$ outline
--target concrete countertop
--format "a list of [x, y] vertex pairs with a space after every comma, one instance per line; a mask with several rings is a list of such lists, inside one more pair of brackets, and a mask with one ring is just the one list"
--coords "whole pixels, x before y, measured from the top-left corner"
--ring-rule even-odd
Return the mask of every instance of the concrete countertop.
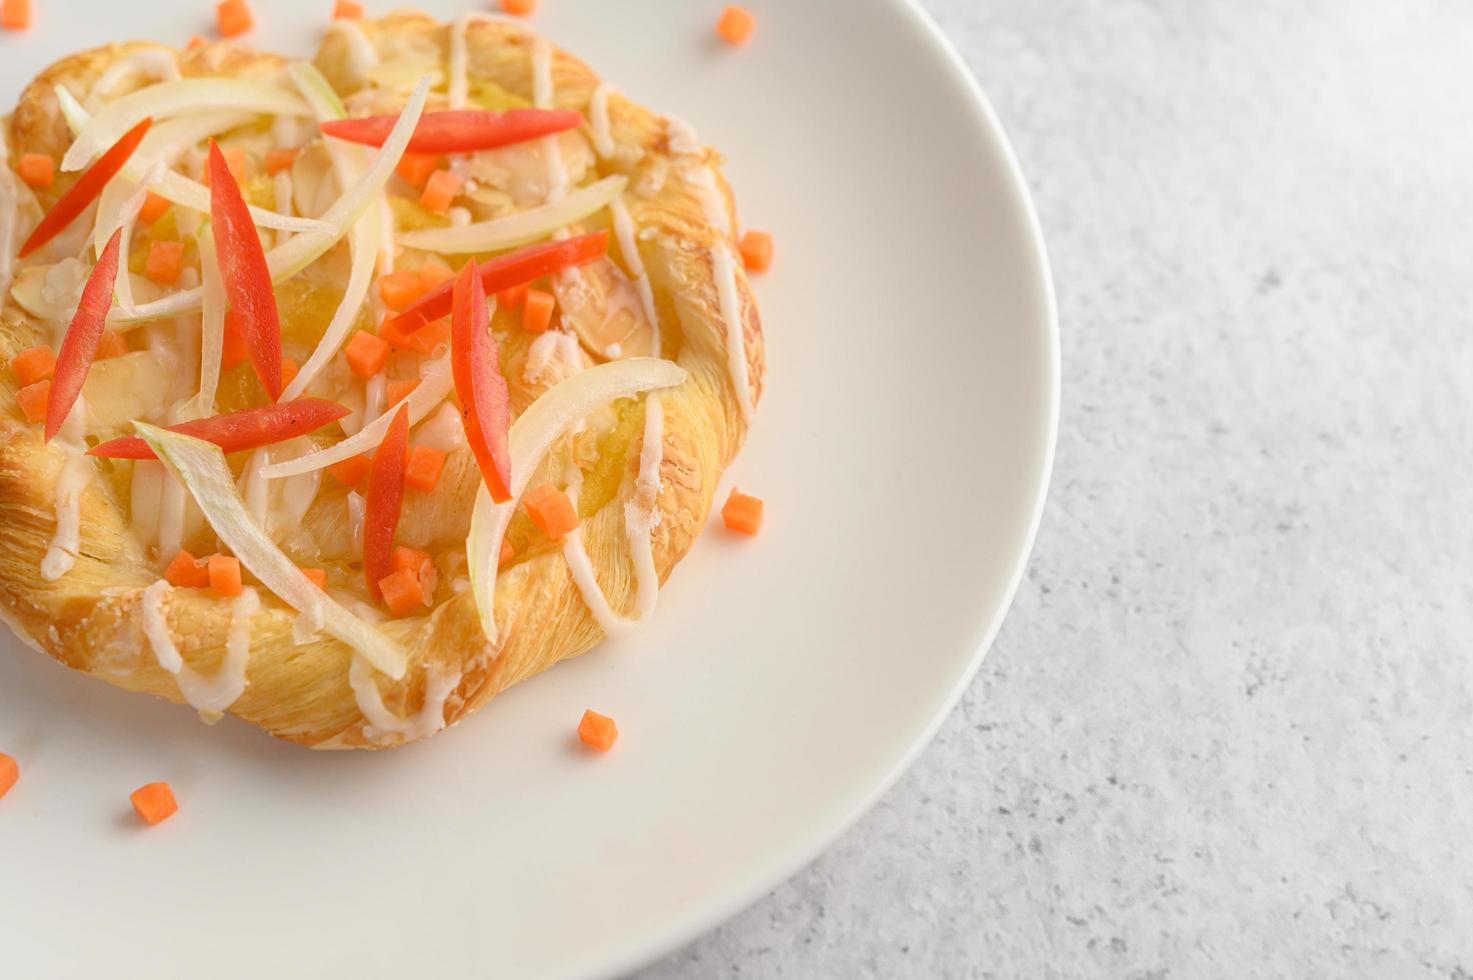
[[1030, 573], [981, 674], [928, 751], [880, 805], [811, 866], [735, 919], [640, 974], [645, 979], [723, 976], [796, 977], [1469, 977], [1473, 970], [1473, 618], [1470, 410], [1473, 366], [1473, 5], [1452, 0], [1299, 0], [926, 0], [993, 100], [1028, 174], [1054, 264], [1063, 333], [1063, 413], [1055, 480]]

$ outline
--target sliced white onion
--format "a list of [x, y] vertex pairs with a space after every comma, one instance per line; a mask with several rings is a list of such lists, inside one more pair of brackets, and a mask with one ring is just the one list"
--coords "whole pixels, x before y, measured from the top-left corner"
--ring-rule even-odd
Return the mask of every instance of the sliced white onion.
[[[250, 122], [255, 116], [245, 112], [220, 112], [165, 120], [150, 128], [132, 157], [125, 163], [120, 172], [125, 177], [142, 184], [173, 203], [204, 213], [210, 210], [209, 190], [206, 186], [168, 168], [182, 152], [213, 136]], [[247, 206], [254, 220], [260, 226], [292, 231], [329, 231], [331, 227], [321, 220], [285, 215], [252, 205]], [[75, 134], [82, 132], [93, 119], [64, 86], [57, 85], [55, 90], [61, 112]], [[161, 158], [167, 165], [146, 179], [150, 169]]]
[[224, 77], [177, 79], [148, 86], [110, 103], [83, 127], [62, 160], [61, 170], [72, 171], [83, 168], [145, 117], [151, 117], [156, 121], [171, 117], [236, 110], [266, 115], [308, 115], [308, 107], [299, 97], [279, 87], [260, 82]]
[[[349, 238], [351, 261], [349, 278], [341, 302], [318, 344], [281, 396], [286, 400], [297, 398], [328, 364], [347, 338], [368, 294], [381, 244], [379, 214], [366, 211], [354, 221]], [[289, 74], [320, 121], [344, 118], [346, 114], [342, 102], [316, 68], [307, 62], [290, 65]], [[340, 188], [348, 188], [359, 182], [367, 165], [362, 147], [329, 138], [325, 144], [335, 170]]]
[[360, 653], [377, 669], [395, 679], [404, 677], [408, 661], [402, 648], [384, 632], [358, 618], [317, 588], [248, 515], [220, 449], [211, 443], [137, 421], [137, 430], [163, 463], [187, 487], [218, 536], [263, 585], [296, 610], [321, 623], [327, 632]]
[[635, 358], [601, 364], [559, 383], [535, 400], [510, 428], [509, 437], [511, 476], [510, 501], [494, 504], [483, 482], [476, 496], [467, 543], [467, 556], [472, 589], [484, 633], [493, 644], [498, 640], [494, 613], [495, 589], [500, 544], [526, 484], [554, 443], [567, 431], [597, 409], [617, 399], [648, 391], [676, 386], [684, 382], [688, 373], [674, 362], [651, 358]]
[[[332, 228], [331, 232], [312, 231], [302, 233], [265, 254], [273, 282], [280, 282], [300, 272], [332, 247], [375, 200], [399, 162], [422, 113], [430, 82], [429, 78], [422, 78], [410, 96], [403, 111], [385, 143], [360, 181], [347, 190], [320, 219]], [[126, 321], [150, 320], [197, 311], [201, 302], [201, 289], [180, 291], [155, 302], [141, 305], [120, 315], [120, 319]]]
[[500, 218], [457, 227], [433, 228], [400, 233], [397, 241], [408, 247], [445, 254], [460, 254], [496, 251], [511, 248], [543, 238], [602, 209], [618, 198], [627, 184], [627, 178], [621, 175], [612, 175], [579, 189], [557, 201]]
[[211, 225], [207, 220], [201, 224], [196, 236], [199, 249], [202, 274], [203, 303], [200, 348], [200, 376], [199, 387], [191, 413], [195, 417], [204, 417], [212, 414], [222, 365], [225, 317], [227, 300], [217, 262]]
[[264, 468], [262, 472], [267, 478], [276, 479], [323, 468], [375, 448], [382, 442], [399, 405], [407, 405], [409, 424], [413, 425], [428, 415], [454, 388], [449, 353], [425, 365], [420, 383], [405, 397], [371, 420], [353, 435], [336, 444], [294, 459], [276, 462]]

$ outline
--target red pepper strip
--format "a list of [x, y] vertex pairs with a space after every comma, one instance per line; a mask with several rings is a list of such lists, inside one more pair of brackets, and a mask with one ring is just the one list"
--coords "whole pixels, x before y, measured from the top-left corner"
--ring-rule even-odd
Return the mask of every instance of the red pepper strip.
[[393, 540], [400, 520], [407, 455], [408, 429], [407, 405], [401, 405], [372, 461], [366, 498], [363, 531], [363, 557], [366, 582], [369, 593], [376, 601], [380, 596], [379, 582], [393, 571], [392, 562]]
[[[464, 152], [501, 147], [576, 128], [584, 122], [581, 114], [573, 110], [514, 109], [502, 112], [479, 110], [452, 110], [423, 113], [405, 152], [419, 154], [438, 154]], [[399, 117], [393, 115], [379, 115], [361, 118], [324, 121], [320, 128], [325, 135], [360, 144], [382, 147]]]
[[[600, 231], [532, 246], [481, 263], [478, 268], [482, 288], [486, 294], [496, 293], [569, 267], [585, 264], [605, 254], [607, 249], [608, 231]], [[451, 312], [453, 282], [446, 282], [427, 293], [393, 320], [393, 325], [405, 333], [410, 333], [427, 323], [440, 319]]]
[[25, 258], [59, 234], [98, 197], [109, 180], [120, 171], [135, 151], [151, 124], [152, 118], [144, 118], [126, 133], [88, 168], [71, 188], [64, 193], [42, 219], [19, 250], [18, 257]]
[[49, 442], [61, 427], [79, 395], [105, 329], [107, 316], [113, 300], [113, 291], [119, 264], [121, 227], [112, 234], [84, 286], [76, 312], [68, 328], [58, 353], [47, 403], [44, 439]]
[[[170, 431], [192, 436], [214, 444], [229, 453], [275, 444], [315, 430], [347, 415], [349, 410], [340, 404], [321, 398], [305, 398], [287, 402], [261, 406], [191, 421], [168, 427]], [[104, 442], [88, 450], [88, 455], [120, 459], [156, 459], [155, 453], [140, 436], [126, 436]]]
[[209, 150], [209, 166], [212, 230], [219, 268], [224, 287], [257, 375], [273, 402], [282, 390], [281, 365], [281, 334], [275, 294], [260, 238], [237, 183], [216, 143], [212, 139]]
[[455, 389], [459, 399], [468, 442], [476, 458], [492, 500], [499, 503], [510, 500], [510, 463], [508, 439], [510, 420], [508, 386], [499, 369], [498, 346], [490, 333], [486, 297], [472, 263], [467, 262], [453, 284], [451, 363]]

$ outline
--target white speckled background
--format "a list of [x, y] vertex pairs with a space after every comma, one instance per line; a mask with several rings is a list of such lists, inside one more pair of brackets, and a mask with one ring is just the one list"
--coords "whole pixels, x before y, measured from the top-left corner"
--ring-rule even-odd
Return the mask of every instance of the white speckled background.
[[1456, 0], [926, 0], [993, 100], [1029, 176], [1055, 267], [1063, 335], [1063, 419], [1052, 495], [1028, 578], [979, 678], [922, 759], [879, 806], [810, 867], [737, 918], [640, 974], [642, 980], [693, 977], [1469, 977], [1473, 972], [1473, 530], [1469, 488], [1473, 486], [1473, 3]]

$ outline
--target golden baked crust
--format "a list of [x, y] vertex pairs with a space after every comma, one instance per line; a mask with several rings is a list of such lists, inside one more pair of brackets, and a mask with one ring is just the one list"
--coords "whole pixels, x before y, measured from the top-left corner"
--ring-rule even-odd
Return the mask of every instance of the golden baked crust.
[[[690, 372], [684, 385], [662, 392], [664, 428], [652, 552], [661, 582], [689, 549], [708, 516], [718, 478], [744, 440], [746, 426], [727, 371], [725, 322], [720, 316], [711, 249], [722, 236], [709, 224], [685, 173], [691, 157], [677, 158], [666, 119], [614, 94], [608, 100], [610, 127], [620, 150], [597, 169], [631, 177], [627, 205], [640, 231], [639, 246], [661, 313], [665, 355]], [[12, 373], [3, 371], [0, 392], [0, 609], [16, 630], [58, 661], [122, 687], [182, 702], [175, 678], [159, 666], [143, 633], [140, 592], [159, 578], [159, 559], [144, 552], [130, 529], [126, 509], [100, 472], [81, 496], [81, 552], [71, 572], [47, 582], [37, 572], [55, 528], [54, 491], [63, 458], [19, 412]], [[504, 568], [495, 585], [500, 644], [486, 643], [469, 590], [443, 596], [428, 616], [382, 624], [406, 649], [410, 669], [399, 683], [375, 675], [385, 706], [403, 718], [422, 710], [430, 670], [461, 678], [444, 703], [443, 723], [454, 724], [510, 685], [590, 648], [602, 637], [558, 549], [546, 549]], [[262, 590], [262, 608], [253, 621], [247, 688], [228, 711], [284, 739], [315, 747], [385, 747], [405, 740], [368, 727], [348, 682], [351, 650], [326, 636], [298, 646], [291, 637], [295, 612]], [[27, 88], [5, 130], [11, 159], [31, 150], [60, 156], [71, 140], [51, 87], [59, 82], [83, 93], [110, 62], [143, 45], [116, 45], [74, 55], [48, 68]], [[633, 602], [634, 582], [624, 527], [624, 505], [632, 493], [637, 443], [614, 496], [583, 522], [585, 545], [611, 607], [623, 611]], [[532, 94], [532, 36], [513, 24], [474, 22], [467, 29], [469, 75], [530, 100]], [[179, 589], [167, 603], [168, 624], [186, 664], [201, 673], [212, 673], [222, 661], [231, 605], [199, 590]], [[420, 14], [402, 13], [358, 23], [365, 37], [379, 50], [421, 49], [446, 62], [451, 28]], [[281, 60], [220, 43], [177, 55], [183, 74], [269, 74]], [[585, 112], [599, 80], [584, 64], [554, 48], [552, 66], [557, 106]], [[763, 336], [756, 305], [738, 263], [737, 279], [752, 404], [761, 396]], [[0, 318], [0, 355], [7, 360], [36, 342], [36, 324], [8, 299]], [[342, 33], [328, 34], [315, 61], [343, 95], [352, 92]], [[513, 340], [503, 352], [503, 367], [512, 384], [514, 411], [532, 397], [518, 378], [526, 351]], [[455, 480], [468, 523], [474, 480]], [[717, 174], [731, 227], [737, 227], [728, 188]]]

